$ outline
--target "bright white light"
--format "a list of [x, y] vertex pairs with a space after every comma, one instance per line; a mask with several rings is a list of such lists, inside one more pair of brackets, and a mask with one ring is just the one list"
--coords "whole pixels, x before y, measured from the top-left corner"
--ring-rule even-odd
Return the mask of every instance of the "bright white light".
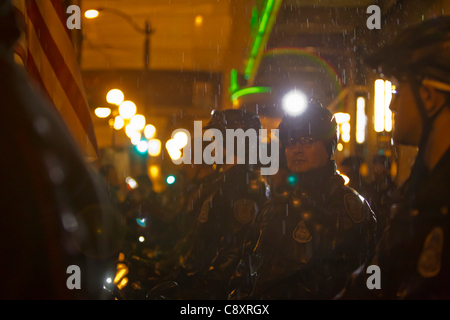
[[145, 238], [141, 236], [140, 238], [139, 236], [139, 240], [142, 244], [145, 240]]
[[111, 278], [107, 278], [106, 281], [108, 284], [112, 283], [112, 279]]
[[351, 127], [349, 123], [347, 122], [345, 123], [343, 123], [342, 126], [342, 132], [345, 133], [350, 133]]
[[110, 91], [109, 91], [107, 95], [106, 99], [108, 103], [118, 105], [118, 106], [123, 103], [124, 99], [124, 95], [122, 91], [118, 89], [114, 89]]
[[351, 126], [349, 122], [344, 122], [346, 123], [341, 124], [341, 131], [342, 133], [341, 138], [343, 142], [348, 143], [350, 140], [350, 136]]
[[130, 186], [131, 189], [136, 189], [138, 186], [137, 182], [132, 178], [131, 177], [127, 177], [126, 179], [126, 183]]
[[124, 127], [125, 123], [122, 117], [118, 116], [115, 118], [114, 125], [114, 129], [119, 130], [120, 130]]
[[140, 141], [137, 145], [137, 150], [142, 153], [147, 152], [148, 148], [148, 142], [144, 140]]
[[133, 134], [132, 132], [130, 139], [132, 144], [136, 146], [141, 142], [141, 133], [139, 132], [134, 132]]
[[139, 133], [138, 132], [135, 128], [135, 127], [130, 124], [128, 124], [127, 126], [126, 124], [125, 131], [126, 135], [131, 139], [135, 133]]
[[361, 97], [360, 96], [357, 100], [356, 125], [356, 139], [357, 143], [361, 144], [365, 142], [366, 129], [367, 121], [365, 111], [365, 98]]
[[89, 10], [85, 12], [85, 17], [89, 19], [93, 19], [99, 16], [99, 11], [95, 10]]
[[349, 113], [337, 113], [335, 114], [334, 115], [337, 123], [340, 124], [347, 122], [349, 122], [351, 118]]
[[123, 119], [131, 119], [136, 114], [137, 110], [137, 108], [135, 104], [131, 101], [126, 101], [121, 104], [120, 103], [119, 112], [120, 114]]
[[174, 149], [178, 149], [178, 147], [176, 141], [172, 139], [171, 139], [166, 142], [166, 148], [169, 152]]
[[181, 149], [185, 147], [188, 143], [188, 139], [189, 139], [186, 133], [182, 132], [178, 132], [174, 137], [174, 142], [175, 140], [178, 149]]
[[155, 126], [151, 125], [147, 125], [144, 130], [145, 137], [150, 140], [151, 139], [155, 136], [156, 132], [156, 130]]
[[374, 113], [375, 119], [374, 128], [376, 132], [382, 132], [384, 131], [385, 123], [385, 83], [383, 80], [379, 79], [375, 81], [375, 99], [374, 103], [375, 115]]
[[343, 133], [342, 136], [342, 141], [346, 143], [348, 143], [350, 140], [350, 134], [348, 133]]
[[293, 116], [297, 116], [304, 112], [307, 106], [307, 100], [305, 95], [297, 91], [292, 91], [285, 96], [283, 100], [283, 108], [289, 115]]
[[101, 118], [105, 118], [109, 117], [111, 113], [111, 109], [109, 108], [98, 108], [94, 110], [97, 117]]
[[148, 142], [148, 151], [149, 155], [155, 157], [160, 155], [161, 153], [161, 149], [162, 145], [160, 140], [156, 139], [153, 139]]
[[168, 184], [173, 184], [175, 181], [176, 180], [174, 176], [169, 176], [166, 181]]
[[179, 160], [181, 158], [182, 154], [180, 150], [176, 149], [170, 149], [172, 150], [168, 150], [169, 154], [169, 156], [170, 156], [172, 160]]
[[392, 84], [390, 81], [386, 81], [385, 84], [385, 131], [387, 132], [391, 132], [392, 130], [393, 125], [392, 118], [392, 112], [389, 108], [392, 100], [392, 93], [393, 89], [392, 88]]
[[134, 127], [136, 131], [139, 131], [144, 129], [146, 124], [146, 120], [145, 116], [141, 115], [134, 115], [130, 121], [130, 124]]

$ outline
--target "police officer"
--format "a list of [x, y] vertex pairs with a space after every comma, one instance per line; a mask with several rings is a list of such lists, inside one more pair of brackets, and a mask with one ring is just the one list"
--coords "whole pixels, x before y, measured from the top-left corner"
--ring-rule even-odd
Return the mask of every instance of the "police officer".
[[0, 194], [0, 254], [3, 260], [0, 270], [0, 299], [23, 300], [41, 300], [104, 299], [103, 287], [110, 264], [120, 252], [124, 238], [121, 216], [111, 207], [106, 191], [92, 170], [85, 162], [74, 140], [60, 117], [41, 94], [31, 85], [27, 76], [13, 61], [13, 45], [20, 35], [15, 13], [10, 1], [0, 0], [0, 95], [4, 113], [0, 120], [0, 126], [5, 134], [0, 135], [0, 174], [4, 186]]
[[[355, 272], [351, 282], [337, 298], [344, 299], [450, 299], [450, 251], [448, 239], [450, 232], [449, 214], [450, 202], [450, 114], [450, 16], [430, 19], [407, 29], [391, 44], [365, 61], [374, 69], [379, 68], [385, 76], [390, 76], [397, 91], [390, 108], [396, 115], [395, 129], [393, 138], [396, 143], [419, 147], [419, 153], [409, 178], [401, 187], [394, 200], [394, 204], [391, 208], [391, 220], [377, 249], [377, 253], [367, 265]], [[376, 277], [365, 271], [369, 264], [379, 266], [379, 289], [369, 290], [367, 286], [367, 277]]]
[[[182, 299], [226, 299], [228, 292], [228, 283], [241, 257], [244, 238], [250, 224], [264, 203], [268, 201], [270, 196], [270, 187], [253, 166], [246, 159], [245, 164], [237, 164], [237, 147], [242, 141], [237, 141], [233, 156], [234, 164], [227, 164], [231, 150], [223, 150], [223, 164], [219, 164], [220, 174], [212, 184], [208, 184], [209, 195], [203, 199], [196, 216], [197, 224], [189, 252], [183, 258], [183, 266], [180, 277], [173, 279], [180, 282]], [[226, 130], [237, 130], [241, 129], [245, 132], [253, 129], [258, 135], [261, 128], [259, 117], [248, 111], [231, 109], [222, 111], [214, 111], [211, 119], [203, 130], [217, 129], [224, 138], [223, 145], [226, 146], [227, 139]], [[248, 158], [250, 147], [246, 142], [246, 158]], [[188, 275], [188, 280], [182, 275]], [[185, 283], [190, 283], [189, 287]]]
[[366, 201], [354, 190], [345, 186], [343, 178], [337, 174], [335, 162], [331, 160], [336, 149], [338, 138], [337, 125], [333, 114], [319, 103], [311, 101], [302, 115], [294, 116], [285, 116], [279, 126], [279, 131], [281, 146], [285, 153], [289, 170], [296, 175], [297, 183], [292, 191], [276, 197], [265, 205], [251, 226], [244, 245], [244, 255], [231, 281], [232, 290], [229, 299], [331, 299], [342, 287], [353, 270], [365, 262], [374, 246], [374, 238], [376, 227], [376, 219]]

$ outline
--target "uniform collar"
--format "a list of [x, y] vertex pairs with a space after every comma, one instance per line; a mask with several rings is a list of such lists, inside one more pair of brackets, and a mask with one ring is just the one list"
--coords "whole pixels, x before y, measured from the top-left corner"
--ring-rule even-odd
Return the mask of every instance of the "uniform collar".
[[318, 168], [307, 172], [306, 173], [296, 174], [297, 178], [297, 183], [294, 189], [294, 194], [299, 192], [311, 190], [325, 187], [326, 181], [328, 181], [333, 177], [338, 176], [337, 171], [336, 161], [331, 160], [323, 167]]

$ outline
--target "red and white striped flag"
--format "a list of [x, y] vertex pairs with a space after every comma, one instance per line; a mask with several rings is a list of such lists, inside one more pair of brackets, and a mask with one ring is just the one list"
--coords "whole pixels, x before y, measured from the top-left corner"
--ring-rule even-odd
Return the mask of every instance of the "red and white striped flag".
[[71, 39], [70, 32], [66, 25], [67, 16], [61, 0], [12, 0], [19, 18], [23, 26], [23, 34], [15, 49], [16, 54], [21, 58], [31, 78], [35, 80], [43, 93], [52, 101], [78, 145], [82, 153], [89, 162], [98, 158], [98, 147], [84, 86], [79, 65]]

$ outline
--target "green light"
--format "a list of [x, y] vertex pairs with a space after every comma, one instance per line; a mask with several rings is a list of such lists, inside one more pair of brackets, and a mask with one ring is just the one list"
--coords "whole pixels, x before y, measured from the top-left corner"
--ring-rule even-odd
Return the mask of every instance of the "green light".
[[268, 0], [267, 4], [264, 11], [261, 21], [259, 29], [259, 34], [263, 35], [265, 31], [269, 20], [270, 14], [272, 10], [273, 6], [275, 0]]
[[[282, 0], [277, 0], [277, 4], [275, 7], [275, 0], [267, 0], [262, 15], [261, 19], [254, 42], [251, 48], [251, 52], [246, 68], [244, 76], [246, 80], [249, 80], [255, 64], [258, 55], [261, 49], [261, 47], [264, 38], [269, 36], [265, 34], [268, 32], [269, 23], [271, 25], [270, 28], [271, 30], [273, 22], [270, 22], [274, 19], [279, 7], [281, 4]], [[253, 23], [255, 16], [253, 11], [252, 22]], [[271, 18], [272, 14], [275, 16]]]
[[172, 185], [176, 182], [176, 178], [172, 175], [170, 176], [168, 176], [166, 180], [166, 181], [168, 185]]
[[296, 175], [291, 175], [288, 177], [288, 181], [289, 185], [293, 186], [297, 184], [297, 179]]
[[240, 90], [236, 92], [232, 95], [232, 100], [234, 101], [243, 96], [251, 94], [260, 93], [269, 93], [273, 90], [269, 87], [250, 87], [252, 88], [247, 88]]
[[231, 78], [230, 80], [231, 84], [229, 90], [230, 93], [233, 93], [239, 90], [238, 79], [238, 74], [236, 69], [232, 69], [231, 74]]
[[138, 225], [144, 228], [146, 227], [146, 219], [141, 219], [137, 218], [136, 221]]
[[252, 11], [251, 26], [251, 30], [253, 30], [257, 27], [258, 21], [258, 10], [256, 5], [255, 7], [253, 7]]

